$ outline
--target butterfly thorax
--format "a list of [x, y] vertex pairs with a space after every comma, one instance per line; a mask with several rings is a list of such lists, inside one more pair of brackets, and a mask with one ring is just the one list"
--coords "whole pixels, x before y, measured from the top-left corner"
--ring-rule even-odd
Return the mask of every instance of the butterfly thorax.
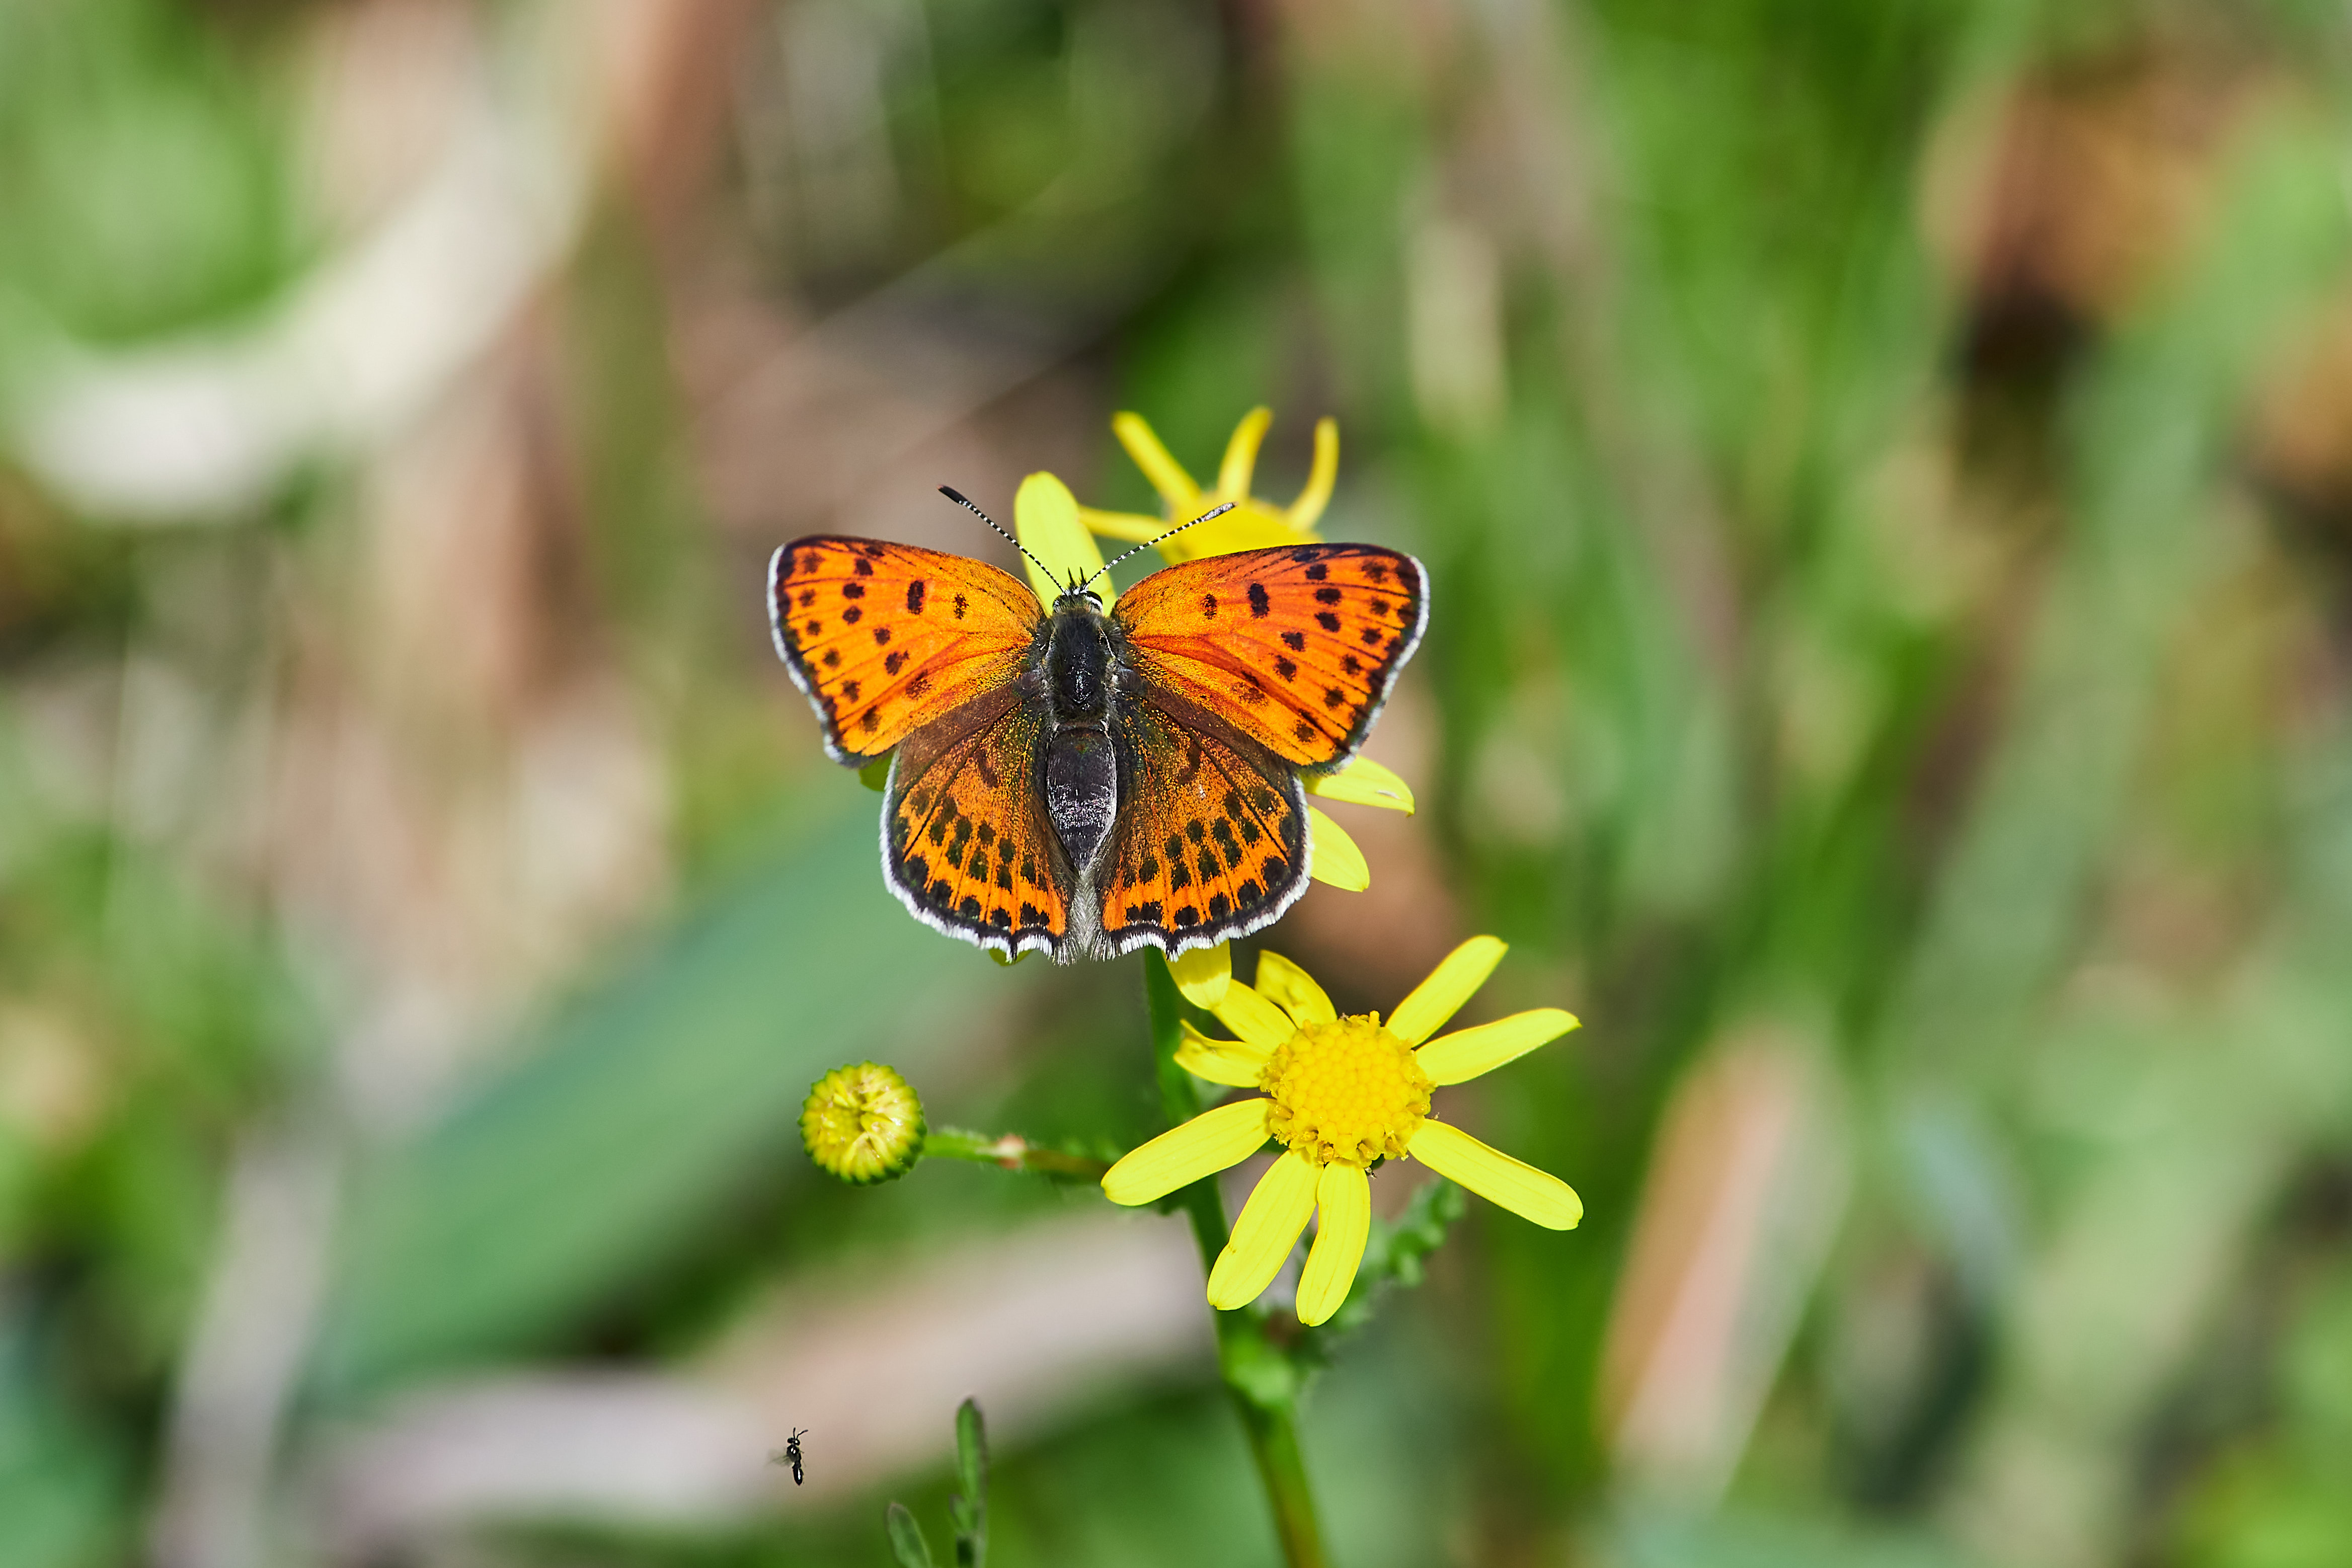
[[1093, 594], [1074, 590], [1058, 597], [1048, 622], [1041, 676], [1052, 726], [1043, 759], [1043, 782], [1047, 815], [1073, 870], [1082, 876], [1096, 863], [1117, 814], [1118, 800], [1118, 765], [1111, 735], [1112, 706], [1118, 685], [1117, 629]]
[[1075, 589], [1059, 596], [1047, 623], [1044, 671], [1056, 727], [1108, 725], [1115, 657], [1113, 624], [1093, 594]]

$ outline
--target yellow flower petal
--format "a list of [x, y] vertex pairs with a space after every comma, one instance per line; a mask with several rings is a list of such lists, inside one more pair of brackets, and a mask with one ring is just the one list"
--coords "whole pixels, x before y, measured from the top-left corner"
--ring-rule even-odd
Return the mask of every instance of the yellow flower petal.
[[1178, 1065], [1195, 1076], [1213, 1082], [1241, 1088], [1257, 1088], [1261, 1073], [1271, 1053], [1245, 1041], [1221, 1040], [1206, 1036], [1188, 1022], [1181, 1022], [1182, 1040], [1173, 1057]]
[[1309, 477], [1301, 492], [1287, 511], [1290, 525], [1302, 531], [1311, 530], [1324, 511], [1334, 490], [1339, 460], [1339, 432], [1337, 421], [1328, 416], [1318, 422], [1315, 434], [1315, 450]]
[[1444, 1036], [1423, 1046], [1416, 1056], [1421, 1068], [1438, 1086], [1458, 1084], [1482, 1075], [1578, 1027], [1580, 1020], [1561, 1009], [1546, 1008], [1519, 1013], [1492, 1023]]
[[1100, 510], [1081, 505], [1079, 509], [1080, 521], [1091, 533], [1134, 543], [1150, 542], [1167, 531], [1171, 525], [1163, 519], [1133, 513]]
[[1130, 412], [1115, 414], [1111, 427], [1127, 452], [1170, 508], [1171, 513], [1198, 514], [1201, 493], [1198, 485], [1167, 450], [1144, 418]]
[[1109, 1201], [1128, 1206], [1148, 1204], [1194, 1181], [1237, 1164], [1262, 1147], [1268, 1135], [1266, 1119], [1270, 1100], [1256, 1097], [1219, 1106], [1155, 1138], [1123, 1157], [1103, 1177], [1102, 1185]]
[[1391, 1032], [1410, 1045], [1419, 1046], [1446, 1022], [1489, 977], [1507, 950], [1507, 945], [1490, 935], [1469, 939], [1452, 952], [1399, 1006], [1388, 1025]]
[[1237, 500], [1248, 496], [1257, 454], [1273, 416], [1270, 409], [1262, 405], [1250, 411], [1236, 426], [1223, 458], [1215, 492], [1219, 498]]
[[1304, 784], [1309, 795], [1413, 815], [1416, 806], [1412, 792], [1399, 775], [1381, 764], [1360, 755], [1333, 773], [1305, 776]]
[[1279, 955], [1269, 952], [1260, 953], [1255, 986], [1258, 993], [1283, 1009], [1298, 1026], [1336, 1021], [1339, 1015], [1326, 994], [1303, 969]]
[[1370, 886], [1369, 864], [1352, 838], [1327, 816], [1312, 805], [1308, 807], [1309, 875], [1313, 879], [1349, 891], [1362, 891]]
[[1190, 949], [1171, 962], [1171, 973], [1181, 994], [1194, 1005], [1213, 1010], [1223, 997], [1233, 975], [1229, 943], [1221, 942], [1213, 947]]
[[1333, 1163], [1323, 1168], [1317, 1189], [1318, 1233], [1302, 1274], [1297, 1298], [1299, 1321], [1311, 1326], [1326, 1321], [1346, 1300], [1358, 1270], [1368, 1239], [1370, 1213], [1368, 1178], [1362, 1170], [1351, 1164]]
[[1210, 1305], [1223, 1310], [1236, 1309], [1255, 1300], [1278, 1273], [1314, 1210], [1318, 1188], [1318, 1169], [1294, 1152], [1285, 1152], [1268, 1168], [1239, 1215], [1228, 1242], [1213, 1268], [1206, 1290]]
[[1582, 1216], [1582, 1204], [1572, 1189], [1556, 1177], [1500, 1152], [1447, 1123], [1425, 1120], [1409, 1143], [1409, 1153], [1471, 1191], [1543, 1226], [1557, 1230], [1572, 1229]]
[[1248, 986], [1236, 982], [1229, 984], [1225, 995], [1209, 1010], [1244, 1040], [1270, 1052], [1287, 1042], [1297, 1031], [1293, 1020], [1277, 1006]]
[[[1015, 532], [1023, 546], [1043, 563], [1045, 570], [1024, 559], [1024, 567], [1034, 591], [1049, 607], [1072, 580], [1084, 581], [1103, 567], [1101, 552], [1080, 521], [1076, 501], [1063, 481], [1050, 473], [1039, 472], [1024, 478], [1015, 498]], [[1108, 577], [1094, 584], [1107, 609], [1114, 600], [1114, 590]]]

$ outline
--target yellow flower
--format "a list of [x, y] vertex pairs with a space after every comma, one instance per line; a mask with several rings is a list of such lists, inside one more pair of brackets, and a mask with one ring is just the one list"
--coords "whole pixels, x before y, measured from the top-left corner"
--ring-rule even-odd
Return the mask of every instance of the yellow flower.
[[1571, 1229], [1581, 1217], [1582, 1203], [1567, 1184], [1430, 1116], [1431, 1089], [1474, 1079], [1579, 1026], [1572, 1015], [1540, 1008], [1431, 1039], [1492, 973], [1507, 948], [1494, 937], [1477, 937], [1459, 946], [1403, 1001], [1385, 1026], [1376, 1014], [1339, 1018], [1324, 991], [1298, 967], [1271, 952], [1261, 956], [1255, 989], [1228, 979], [1213, 1013], [1240, 1037], [1220, 1041], [1186, 1026], [1178, 1063], [1207, 1080], [1265, 1092], [1213, 1109], [1127, 1154], [1102, 1179], [1113, 1203], [1140, 1205], [1244, 1161], [1272, 1137], [1287, 1146], [1255, 1188], [1210, 1276], [1206, 1296], [1214, 1308], [1235, 1309], [1257, 1298], [1278, 1272], [1312, 1215], [1322, 1215], [1297, 1291], [1297, 1314], [1308, 1325], [1326, 1321], [1346, 1299], [1363, 1255], [1370, 1217], [1367, 1167], [1381, 1160], [1412, 1156], [1480, 1195], [1550, 1229]]
[[902, 1076], [887, 1066], [868, 1062], [836, 1068], [815, 1083], [804, 1102], [800, 1123], [805, 1150], [814, 1163], [830, 1173], [851, 1184], [871, 1184], [893, 1179], [910, 1170], [921, 1156], [927, 1128], [919, 1100]]
[[1305, 488], [1291, 506], [1281, 508], [1249, 494], [1257, 453], [1273, 415], [1262, 405], [1246, 415], [1229, 441], [1214, 488], [1205, 492], [1172, 457], [1143, 417], [1125, 411], [1113, 417], [1114, 433], [1160, 496], [1168, 510], [1164, 518], [1079, 507], [1083, 526], [1096, 534], [1131, 542], [1146, 542], [1223, 503], [1234, 502], [1234, 510], [1160, 542], [1160, 553], [1171, 563], [1217, 554], [1317, 541], [1313, 529], [1329, 500], [1336, 479], [1339, 443], [1336, 421], [1328, 417], [1318, 422], [1313, 464]]

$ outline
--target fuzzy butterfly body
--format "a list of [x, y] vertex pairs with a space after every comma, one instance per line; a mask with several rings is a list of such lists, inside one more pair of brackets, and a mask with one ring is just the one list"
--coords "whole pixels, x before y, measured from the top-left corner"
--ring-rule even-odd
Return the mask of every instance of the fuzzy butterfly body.
[[935, 928], [1007, 954], [1040, 950], [1063, 962], [1156, 946], [1172, 953], [1244, 935], [1277, 919], [1306, 889], [1309, 851], [1302, 772], [1332, 772], [1355, 754], [1427, 622], [1425, 574], [1412, 557], [1374, 546], [1318, 543], [1202, 558], [1152, 574], [1105, 610], [1097, 595], [1075, 585], [1047, 608], [1015, 577], [980, 562], [903, 544], [819, 535], [780, 547], [771, 563], [771, 607], [778, 651], [820, 718], [829, 755], [856, 766], [892, 754], [882, 820], [882, 858], [888, 884], [912, 912]]

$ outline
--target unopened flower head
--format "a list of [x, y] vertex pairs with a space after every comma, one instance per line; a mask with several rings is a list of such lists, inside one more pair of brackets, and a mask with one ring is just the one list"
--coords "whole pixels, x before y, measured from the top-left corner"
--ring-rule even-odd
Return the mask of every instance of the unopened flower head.
[[801, 1130], [806, 1152], [816, 1164], [845, 1183], [869, 1184], [894, 1179], [912, 1168], [920, 1157], [927, 1130], [920, 1100], [903, 1077], [888, 1066], [867, 1062], [835, 1068], [814, 1084], [801, 1113]]
[[1131, 1152], [1103, 1178], [1108, 1196], [1123, 1205], [1141, 1205], [1244, 1161], [1273, 1138], [1286, 1146], [1255, 1188], [1210, 1276], [1207, 1299], [1221, 1310], [1244, 1306], [1269, 1286], [1311, 1217], [1321, 1215], [1296, 1300], [1299, 1319], [1322, 1323], [1345, 1301], [1368, 1241], [1370, 1214], [1368, 1169], [1381, 1161], [1412, 1156], [1479, 1194], [1549, 1228], [1570, 1229], [1581, 1218], [1582, 1203], [1568, 1185], [1432, 1117], [1432, 1089], [1475, 1078], [1574, 1028], [1578, 1021], [1561, 1009], [1538, 1009], [1431, 1038], [1492, 973], [1506, 950], [1496, 939], [1480, 936], [1455, 949], [1383, 1024], [1378, 1014], [1340, 1017], [1324, 992], [1303, 970], [1274, 954], [1262, 954], [1255, 988], [1229, 979], [1210, 1009], [1238, 1037], [1220, 1040], [1187, 1027], [1176, 1060], [1199, 1078], [1265, 1093], [1219, 1106]]

